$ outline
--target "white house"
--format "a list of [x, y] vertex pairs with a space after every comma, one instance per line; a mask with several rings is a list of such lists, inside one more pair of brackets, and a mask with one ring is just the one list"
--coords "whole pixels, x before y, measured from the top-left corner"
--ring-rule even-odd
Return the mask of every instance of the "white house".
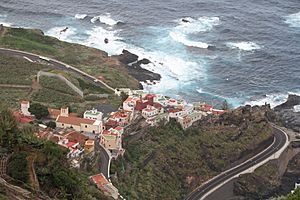
[[142, 110], [142, 116], [147, 119], [148, 118], [150, 118], [158, 114], [159, 112], [159, 110], [153, 106], [147, 105], [147, 107]]
[[84, 112], [84, 117], [85, 119], [100, 120], [102, 121], [103, 113], [99, 111], [98, 110], [93, 108], [92, 110], [88, 110]]
[[32, 116], [30, 112], [29, 113], [30, 103], [29, 101], [22, 101], [21, 104], [21, 113], [25, 116]]

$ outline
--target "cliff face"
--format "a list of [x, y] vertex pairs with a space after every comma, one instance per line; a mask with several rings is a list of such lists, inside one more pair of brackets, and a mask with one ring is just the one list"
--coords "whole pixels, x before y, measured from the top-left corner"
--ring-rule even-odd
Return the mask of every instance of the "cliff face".
[[294, 184], [300, 182], [300, 153], [299, 153], [291, 159], [288, 163], [287, 167], [283, 174], [281, 174], [279, 165], [277, 161], [272, 161], [255, 170], [255, 172], [251, 174], [246, 174], [239, 177], [234, 183], [234, 192], [235, 194], [243, 197], [248, 200], [254, 200], [267, 199], [273, 197], [289, 194], [294, 187]]
[[139, 136], [137, 135], [125, 137], [124, 144], [126, 150], [124, 158], [112, 163], [112, 173], [118, 174], [113, 179], [113, 181], [120, 191], [123, 191], [122, 195], [132, 199], [182, 199], [193, 189], [217, 174], [229, 167], [234, 163], [242, 162], [248, 156], [255, 153], [261, 148], [265, 148], [272, 137], [272, 130], [267, 121], [266, 114], [268, 107], [242, 107], [218, 117], [210, 116], [194, 124], [195, 125], [184, 132], [177, 123], [172, 121], [167, 125], [156, 128], [149, 128], [141, 132]]

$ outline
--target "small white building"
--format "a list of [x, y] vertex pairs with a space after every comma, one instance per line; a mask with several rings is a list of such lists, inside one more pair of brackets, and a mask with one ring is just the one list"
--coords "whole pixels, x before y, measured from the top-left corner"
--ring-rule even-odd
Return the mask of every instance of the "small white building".
[[142, 110], [142, 116], [147, 119], [155, 116], [159, 113], [159, 110], [153, 106], [147, 105], [147, 107]]
[[201, 119], [202, 117], [208, 115], [204, 112], [200, 112], [202, 111], [197, 112], [195, 111], [189, 114], [184, 116], [178, 117], [177, 121], [179, 122], [183, 129], [187, 129], [189, 127], [195, 122]]
[[84, 112], [84, 117], [85, 119], [100, 120], [102, 121], [103, 113], [99, 111], [98, 110], [93, 108], [92, 110], [88, 110]]
[[30, 112], [29, 113], [30, 103], [29, 101], [22, 101], [21, 104], [21, 113], [25, 116], [32, 116]]
[[129, 96], [123, 103], [123, 110], [128, 111], [129, 111], [133, 112], [135, 108], [136, 104], [137, 101], [141, 99], [140, 98], [132, 96]]

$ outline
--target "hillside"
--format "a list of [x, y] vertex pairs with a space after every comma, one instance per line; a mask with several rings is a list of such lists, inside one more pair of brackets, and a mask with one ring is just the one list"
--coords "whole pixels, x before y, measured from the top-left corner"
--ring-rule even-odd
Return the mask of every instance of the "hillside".
[[69, 43], [61, 41], [53, 37], [45, 36], [42, 31], [33, 29], [12, 28], [1, 26], [0, 29], [0, 47], [7, 48], [16, 49], [34, 53], [56, 59], [63, 62], [78, 68], [85, 72], [101, 79], [111, 86], [114, 87], [122, 87], [139, 88], [139, 82], [134, 77], [130, 75], [128, 70], [125, 65], [120, 62], [117, 58], [110, 57], [104, 52], [100, 50], [77, 44]]
[[[16, 199], [21, 197], [25, 199], [85, 199], [89, 200], [100, 199], [104, 200], [108, 199], [93, 185], [88, 180], [87, 172], [81, 171], [80, 173], [70, 168], [66, 158], [66, 152], [50, 141], [40, 140], [33, 135], [33, 130], [30, 125], [20, 126], [16, 123], [12, 114], [7, 108], [0, 106], [0, 158], [9, 157], [7, 165], [7, 176], [3, 176], [8, 183], [4, 185], [4, 181], [1, 177], [0, 184], [0, 189], [1, 199]], [[21, 187], [10, 191], [8, 184]], [[21, 191], [26, 197], [20, 196]], [[1, 165], [1, 172], [3, 172], [3, 168]], [[36, 174], [36, 179], [34, 178], [34, 174]]]
[[157, 128], [150, 128], [141, 131], [136, 135], [126, 137], [124, 147], [126, 150], [124, 158], [112, 163], [112, 173], [117, 173], [113, 180], [123, 196], [132, 199], [181, 199], [195, 188], [215, 175], [225, 170], [235, 163], [240, 162], [263, 148], [271, 142], [272, 131], [265, 117], [266, 112], [269, 112], [269, 107], [252, 107], [247, 106], [235, 110], [219, 117], [209, 117], [200, 121], [191, 128], [183, 131], [176, 122], [170, 122], [168, 125]]

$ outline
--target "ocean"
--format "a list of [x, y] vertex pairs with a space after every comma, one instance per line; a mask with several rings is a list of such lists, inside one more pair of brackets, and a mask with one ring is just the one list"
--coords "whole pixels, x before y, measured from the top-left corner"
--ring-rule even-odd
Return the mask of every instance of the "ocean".
[[[159, 84], [151, 85], [144, 84], [145, 90], [185, 99], [189, 101], [203, 101], [216, 105], [226, 99], [233, 108], [245, 104], [258, 105], [269, 103], [274, 106], [284, 102], [289, 94], [293, 93], [300, 94], [300, 0], [294, 0], [242, 0], [238, 1], [230, 0], [192, 0], [188, 1], [168, 0], [162, 1], [146, 0], [63, 0], [0, 0], [0, 23], [16, 27], [35, 28], [43, 30], [45, 34], [56, 37], [65, 41], [78, 43], [104, 50], [111, 55], [119, 54], [126, 49], [138, 55], [140, 59], [145, 58], [149, 59], [152, 63], [142, 67], [161, 74], [162, 78]], [[65, 27], [69, 27], [66, 32], [60, 33]], [[106, 45], [105, 38], [109, 41]]]

